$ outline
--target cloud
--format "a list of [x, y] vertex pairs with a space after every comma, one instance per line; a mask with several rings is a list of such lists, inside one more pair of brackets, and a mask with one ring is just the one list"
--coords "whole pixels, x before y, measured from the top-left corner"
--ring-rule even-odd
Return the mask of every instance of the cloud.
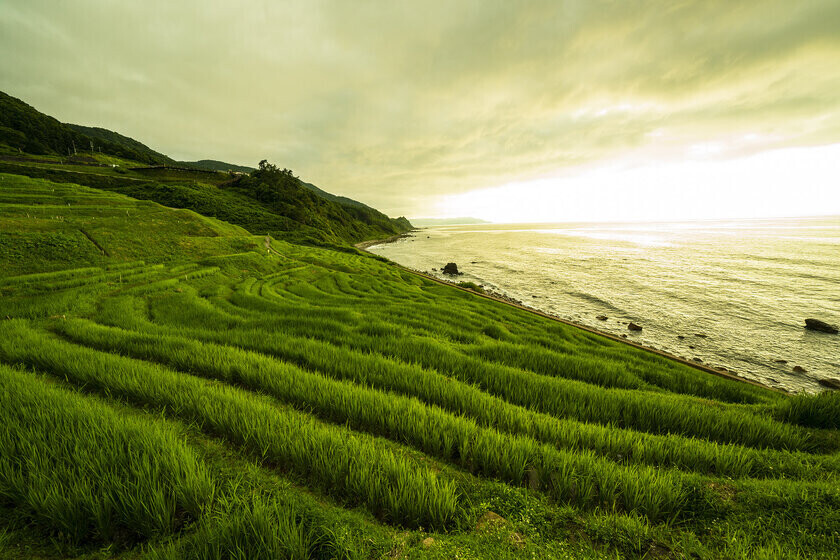
[[403, 3], [329, 2], [166, 2], [118, 3], [91, 0], [70, 3], [6, 0], [0, 8], [0, 46], [5, 54], [0, 63], [3, 88], [64, 121], [105, 126], [138, 139], [177, 158], [216, 158], [249, 165], [265, 157], [291, 169], [323, 188], [362, 200], [393, 214], [429, 214], [441, 196], [547, 176], [626, 156], [679, 158], [692, 153], [690, 147], [712, 142], [724, 147], [714, 157], [732, 157], [787, 146], [818, 145], [840, 141], [840, 75], [835, 68], [840, 52], [840, 4], [834, 1], [571, 2], [480, 1]]

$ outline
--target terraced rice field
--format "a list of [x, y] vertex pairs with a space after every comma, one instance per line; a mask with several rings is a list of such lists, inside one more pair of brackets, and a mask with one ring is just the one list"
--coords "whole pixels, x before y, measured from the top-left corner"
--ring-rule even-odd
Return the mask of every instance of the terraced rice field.
[[[0, 277], [0, 556], [173, 558], [833, 558], [840, 549], [840, 403], [835, 395], [791, 396], [708, 374], [660, 357], [406, 272], [368, 255], [311, 248], [273, 241], [271, 251], [234, 249], [258, 243], [245, 232], [229, 230], [218, 236], [216, 254], [179, 252], [170, 260], [152, 250], [144, 260], [107, 258], [96, 264]], [[191, 246], [175, 211], [149, 206], [165, 226], [157, 233], [173, 246]], [[21, 193], [0, 191], [0, 215], [24, 222], [12, 203]], [[64, 222], [101, 226], [94, 208], [66, 214]], [[27, 180], [29, 195], [52, 184]], [[200, 223], [212, 231], [224, 231], [210, 220]], [[114, 241], [107, 251], [117, 253], [123, 245]]]

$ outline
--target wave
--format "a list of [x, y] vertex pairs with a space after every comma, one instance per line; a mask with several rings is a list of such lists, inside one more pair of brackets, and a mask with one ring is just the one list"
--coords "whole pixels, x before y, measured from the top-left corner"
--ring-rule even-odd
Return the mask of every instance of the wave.
[[607, 308], [615, 312], [620, 313], [624, 313], [624, 311], [610, 302], [592, 294], [587, 293], [583, 292], [578, 292], [566, 292], [571, 296], [586, 300], [599, 305]]

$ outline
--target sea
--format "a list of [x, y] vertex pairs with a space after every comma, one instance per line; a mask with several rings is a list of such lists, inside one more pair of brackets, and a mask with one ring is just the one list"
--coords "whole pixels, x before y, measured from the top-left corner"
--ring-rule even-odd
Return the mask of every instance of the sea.
[[[634, 342], [790, 392], [817, 392], [825, 389], [818, 380], [828, 378], [840, 379], [840, 336], [805, 330], [805, 318], [816, 318], [840, 327], [840, 216], [827, 217], [654, 223], [582, 223], [462, 225], [421, 228], [394, 242], [374, 245], [367, 249], [407, 267], [451, 280], [440, 271], [448, 262], [455, 262], [462, 273], [455, 281], [471, 281], [563, 319], [619, 336], [624, 335]], [[630, 321], [642, 327], [638, 332], [627, 329]]]

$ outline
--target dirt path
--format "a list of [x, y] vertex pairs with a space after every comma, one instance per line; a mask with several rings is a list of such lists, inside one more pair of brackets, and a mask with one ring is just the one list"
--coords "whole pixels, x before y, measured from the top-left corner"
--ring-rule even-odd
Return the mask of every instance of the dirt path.
[[[150, 179], [144, 179], [114, 175], [102, 173], [93, 173], [89, 171], [82, 171], [62, 169], [54, 167], [47, 167], [35, 165], [23, 165], [19, 163], [4, 161], [3, 163], [7, 165], [24, 168], [35, 169], [62, 174], [91, 175], [122, 181], [131, 181], [144, 183], [148, 183]], [[17, 173], [21, 175], [29, 176], [24, 173]], [[37, 179], [41, 177], [33, 177]], [[90, 187], [94, 189], [98, 187]]]
[[83, 229], [79, 229], [80, 232], [106, 256], [109, 257], [111, 256], [108, 251], [97, 242], [88, 232]]

